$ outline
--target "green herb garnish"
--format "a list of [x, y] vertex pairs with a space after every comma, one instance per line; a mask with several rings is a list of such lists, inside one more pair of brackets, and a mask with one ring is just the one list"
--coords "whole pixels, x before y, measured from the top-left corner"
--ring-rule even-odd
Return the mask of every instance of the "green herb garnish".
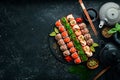
[[100, 45], [96, 43], [93, 43], [92, 46], [90, 46], [91, 51], [94, 52], [95, 52], [95, 47], [98, 47]]
[[120, 32], [120, 24], [116, 23], [115, 27], [109, 30], [108, 33], [108, 34], [112, 34], [118, 32]]

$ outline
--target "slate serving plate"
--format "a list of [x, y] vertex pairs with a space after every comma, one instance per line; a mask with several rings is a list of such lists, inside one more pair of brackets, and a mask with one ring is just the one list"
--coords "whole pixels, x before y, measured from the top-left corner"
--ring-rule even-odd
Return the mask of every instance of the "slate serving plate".
[[[73, 80], [80, 80], [77, 75], [73, 75], [67, 72], [67, 69], [69, 66], [58, 61], [53, 55], [51, 49], [49, 45], [51, 40], [50, 40], [48, 35], [51, 31], [54, 24], [56, 20], [71, 13], [76, 17], [82, 16], [82, 10], [78, 2], [78, 0], [0, 0], [0, 80], [64, 80], [68, 79]], [[94, 8], [98, 11], [101, 5], [106, 2], [111, 1], [117, 2], [119, 4], [120, 2], [116, 0], [117, 1], [111, 0], [84, 0], [84, 3], [87, 8], [89, 7], [93, 7]], [[110, 70], [104, 75], [99, 79], [102, 80], [119, 80], [119, 77], [115, 74], [111, 76], [111, 74], [116, 73], [111, 70]], [[114, 40], [110, 39], [109, 40], [102, 37], [100, 30], [98, 27], [99, 21], [99, 19], [94, 23], [99, 34], [98, 35], [98, 39], [102, 40], [106, 43], [107, 42], [114, 42]], [[101, 65], [100, 67], [96, 72], [96, 73], [100, 71], [103, 67]]]

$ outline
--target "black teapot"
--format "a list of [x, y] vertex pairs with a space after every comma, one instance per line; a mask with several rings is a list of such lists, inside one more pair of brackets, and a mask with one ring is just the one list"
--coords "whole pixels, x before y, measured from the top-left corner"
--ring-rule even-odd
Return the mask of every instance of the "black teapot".
[[[120, 69], [119, 70], [120, 65], [120, 51], [114, 44], [110, 43], [109, 43], [105, 45], [101, 51], [99, 56], [101, 63], [105, 66], [116, 66], [116, 68], [118, 68], [120, 73]], [[117, 67], [117, 65], [118, 65], [118, 66]]]

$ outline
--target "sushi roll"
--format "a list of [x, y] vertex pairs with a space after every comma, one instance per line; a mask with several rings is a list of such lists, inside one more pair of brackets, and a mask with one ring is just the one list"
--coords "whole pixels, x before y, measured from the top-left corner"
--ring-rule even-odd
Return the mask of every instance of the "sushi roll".
[[64, 38], [64, 42], [66, 43], [70, 42], [70, 38], [69, 37], [65, 37], [67, 38]]
[[56, 21], [55, 25], [57, 26], [55, 27], [59, 27], [63, 25], [62, 24], [59, 19], [58, 21]]
[[70, 52], [72, 53], [76, 52], [76, 48], [75, 47], [71, 47], [73, 48], [70, 48]]
[[90, 52], [85, 52], [88, 57], [94, 56], [93, 55], [92, 51], [88, 51]]
[[76, 25], [76, 21], [75, 20], [71, 20], [70, 23], [71, 27], [72, 26]]
[[65, 31], [61, 33], [62, 37], [64, 38], [68, 37], [68, 35], [67, 31]]
[[76, 36], [80, 36], [81, 35], [81, 31], [80, 30], [76, 30], [75, 32]]
[[60, 32], [64, 32], [65, 30], [64, 26], [60, 26], [59, 29]]
[[86, 46], [86, 44], [87, 44], [85, 40], [84, 40], [80, 41], [80, 42], [82, 46]]
[[85, 40], [89, 40], [91, 37], [92, 36], [88, 33], [84, 35]]
[[72, 60], [71, 56], [66, 56], [65, 59], [67, 62], [71, 62], [73, 59]]
[[85, 40], [83, 35], [79, 35], [81, 36], [78, 36], [78, 40], [80, 41], [84, 41]]
[[92, 38], [91, 38], [85, 42], [87, 42], [87, 45], [91, 46], [94, 42]]
[[64, 57], [65, 56], [69, 56], [70, 54], [69, 50], [67, 50], [63, 52]]
[[90, 57], [93, 55], [92, 51], [91, 51], [89, 46], [84, 46], [83, 49], [87, 56]]
[[67, 50], [67, 46], [65, 44], [60, 46], [60, 50], [63, 51]]
[[86, 24], [85, 23], [81, 23], [80, 25], [79, 23], [79, 26], [81, 30], [85, 28], [86, 28]]
[[83, 49], [85, 52], [90, 52], [90, 47], [88, 46], [84, 46]]
[[80, 64], [81, 62], [81, 61], [80, 57], [79, 57], [75, 59], [74, 62], [76, 64]]
[[69, 21], [74, 20], [74, 18], [72, 14], [71, 14], [67, 16], [67, 20]]
[[81, 30], [81, 33], [84, 35], [90, 32], [89, 31], [87, 28], [85, 28]]
[[60, 39], [58, 42], [58, 43], [60, 46], [65, 44], [65, 43], [63, 39]]
[[74, 25], [73, 28], [74, 31], [79, 30], [80, 30], [80, 27], [78, 25]]
[[72, 41], [68, 43], [67, 42], [67, 47], [70, 48], [74, 46]]
[[74, 60], [75, 59], [79, 57], [77, 52], [73, 52], [75, 53], [71, 54], [71, 56]]
[[56, 35], [55, 38], [57, 41], [61, 39], [62, 39], [62, 37], [60, 33]]

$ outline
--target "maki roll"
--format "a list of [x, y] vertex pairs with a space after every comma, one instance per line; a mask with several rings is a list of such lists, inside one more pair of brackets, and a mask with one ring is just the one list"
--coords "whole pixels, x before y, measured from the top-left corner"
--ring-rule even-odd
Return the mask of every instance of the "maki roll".
[[60, 26], [59, 29], [60, 32], [64, 32], [65, 30], [64, 26]]
[[63, 51], [67, 50], [67, 46], [65, 44], [60, 46], [60, 50]]
[[60, 46], [65, 44], [65, 43], [63, 39], [60, 39], [58, 42], [58, 43]]
[[70, 48], [74, 46], [72, 41], [68, 43], [67, 42], [67, 47]]
[[71, 56], [66, 56], [65, 59], [67, 62], [71, 62], [73, 59], [72, 60]]
[[84, 46], [83, 48], [87, 56], [90, 57], [93, 55], [92, 51], [91, 51], [89, 46]]
[[57, 26], [55, 27], [59, 27], [63, 25], [62, 24], [59, 19], [58, 21], [56, 21], [55, 25]]
[[90, 32], [89, 31], [87, 28], [85, 28], [81, 30], [82, 34], [84, 35]]
[[75, 47], [71, 47], [73, 48], [70, 48], [70, 52], [72, 53], [76, 52], [76, 48]]
[[92, 38], [91, 38], [85, 42], [87, 42], [87, 45], [91, 46], [94, 42]]
[[79, 57], [77, 52], [75, 52], [71, 54], [71, 56], [74, 60], [75, 59]]
[[63, 52], [64, 57], [65, 56], [69, 56], [70, 54], [69, 50], [67, 50]]
[[68, 37], [68, 35], [67, 31], [65, 31], [61, 33], [62, 37], [64, 38]]
[[69, 37], [65, 37], [67, 38], [64, 38], [64, 42], [66, 43], [70, 42], [70, 38]]
[[67, 16], [67, 20], [69, 21], [74, 20], [74, 18], [72, 14], [71, 14]]
[[71, 27], [72, 26], [76, 25], [76, 21], [75, 20], [71, 20], [70, 23]]
[[76, 30], [75, 32], [76, 36], [80, 36], [81, 35], [81, 31], [80, 30]]
[[56, 35], [55, 38], [57, 41], [61, 39], [62, 39], [62, 37], [60, 33]]
[[80, 27], [78, 25], [74, 25], [73, 28], [74, 31], [79, 30], [80, 30]]
[[84, 35], [85, 40], [89, 40], [91, 37], [92, 36], [88, 33]]
[[81, 30], [85, 28], [86, 28], [86, 24], [85, 23], [81, 23], [80, 25], [79, 23], [79, 26]]
[[93, 55], [92, 51], [88, 51], [90, 52], [85, 52], [88, 57], [94, 56]]
[[86, 44], [87, 44], [85, 40], [84, 40], [80, 41], [80, 42], [82, 46], [86, 46]]
[[80, 64], [81, 62], [81, 61], [80, 57], [79, 57], [75, 59], [74, 62], [76, 64]]

